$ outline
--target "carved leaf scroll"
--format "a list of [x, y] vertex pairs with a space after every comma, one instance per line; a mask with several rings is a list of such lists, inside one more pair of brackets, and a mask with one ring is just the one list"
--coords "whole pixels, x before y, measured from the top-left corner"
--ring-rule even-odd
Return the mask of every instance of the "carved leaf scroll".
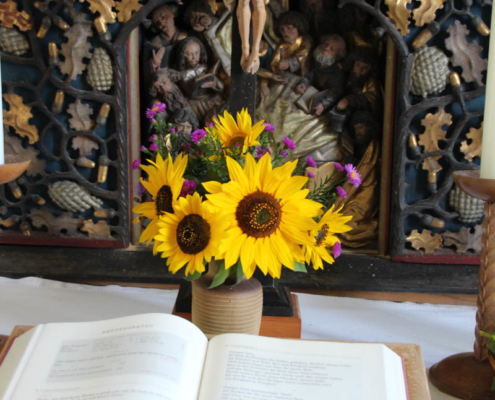
[[134, 12], [137, 12], [143, 6], [138, 2], [141, 0], [122, 0], [117, 3], [116, 7], [118, 14], [118, 22], [126, 22], [130, 20]]
[[9, 110], [3, 110], [3, 114], [4, 124], [13, 127], [17, 134], [23, 137], [28, 137], [30, 145], [36, 143], [39, 139], [38, 130], [36, 126], [29, 124], [29, 119], [34, 118], [31, 112], [31, 108], [24, 105], [22, 97], [12, 93], [7, 93], [3, 95], [4, 100], [9, 104]]
[[18, 137], [6, 134], [4, 136], [5, 159], [9, 164], [9, 160], [12, 156], [13, 163], [15, 159], [28, 160], [32, 160], [26, 172], [27, 176], [35, 176], [41, 173], [45, 170], [46, 164], [45, 160], [36, 157], [41, 153], [33, 147], [29, 146], [25, 149], [22, 145], [22, 141]]
[[86, 1], [90, 4], [89, 8], [92, 13], [98, 12], [104, 21], [108, 24], [112, 24], [116, 22], [116, 18], [117, 14], [111, 10], [116, 5], [114, 0], [79, 0], [81, 3]]
[[67, 111], [72, 116], [68, 121], [71, 128], [75, 130], [80, 131], [90, 130], [94, 127], [94, 122], [91, 118], [93, 111], [91, 107], [87, 104], [83, 104], [78, 98], [74, 103], [70, 104]]
[[[448, 113], [441, 107], [435, 114], [428, 113], [421, 123], [425, 128], [425, 132], [419, 135], [419, 139], [418, 143], [422, 146], [424, 146], [424, 154], [426, 154], [440, 150], [438, 141], [446, 139], [446, 131], [442, 129], [445, 125], [450, 126], [452, 123], [452, 115]], [[423, 169], [435, 173], [439, 172], [442, 168], [438, 162], [441, 156], [432, 156], [425, 159], [423, 163]]]
[[[482, 236], [483, 230], [482, 225], [477, 225], [473, 228], [463, 227], [460, 228], [459, 232], [454, 232], [448, 231], [443, 234], [444, 240], [444, 244], [446, 247], [451, 246], [456, 246], [456, 253], [466, 253], [470, 249], [477, 253], [481, 253], [481, 246]], [[474, 230], [471, 232], [472, 228]]]
[[426, 254], [433, 254], [436, 249], [442, 249], [442, 237], [440, 233], [436, 233], [435, 235], [431, 236], [431, 231], [427, 230], [423, 230], [420, 234], [417, 230], [413, 230], [410, 235], [406, 240], [411, 243], [412, 247], [417, 250], [424, 249]]
[[0, 3], [0, 14], [1, 26], [7, 28], [11, 28], [15, 25], [22, 31], [26, 31], [32, 28], [32, 26], [29, 15], [26, 11], [19, 12], [17, 9], [17, 4], [12, 0], [8, 0], [5, 2]]
[[388, 15], [389, 17], [403, 36], [407, 35], [409, 32], [408, 25], [409, 27], [409, 19], [411, 15], [411, 11], [406, 6], [412, 2], [412, 0], [386, 0], [385, 2], [389, 8]]
[[91, 220], [85, 220], [83, 226], [80, 231], [87, 232], [89, 237], [91, 238], [108, 239], [112, 239], [110, 227], [106, 222], [101, 220], [96, 224]]
[[471, 143], [468, 144], [468, 141], [462, 141], [460, 149], [464, 156], [468, 161], [472, 162], [475, 156], [481, 157], [481, 150], [483, 127], [483, 123], [481, 123], [481, 127], [477, 129], [471, 128], [469, 132], [466, 135], [467, 139], [471, 139]]
[[475, 41], [468, 43], [466, 38], [469, 33], [468, 28], [457, 20], [448, 27], [447, 31], [450, 35], [445, 41], [445, 47], [453, 53], [453, 55], [450, 59], [454, 66], [458, 66], [462, 68], [462, 76], [466, 82], [476, 82], [476, 84], [480, 86], [484, 85], [482, 81], [482, 72], [487, 69], [487, 59], [482, 59], [479, 54], [484, 49]]
[[93, 56], [90, 50], [92, 45], [86, 40], [93, 35], [90, 22], [89, 21], [76, 23], [67, 30], [64, 35], [68, 38], [68, 42], [61, 44], [61, 54], [66, 58], [60, 62], [60, 71], [64, 74], [68, 74], [68, 80], [75, 80], [84, 70], [87, 66], [83, 62], [84, 57], [89, 59]]
[[72, 142], [72, 148], [76, 150], [79, 150], [79, 156], [81, 157], [85, 157], [91, 155], [93, 150], [97, 150], [100, 148], [99, 147], [98, 143], [84, 136], [80, 135], [75, 137]]
[[421, 6], [413, 11], [413, 17], [415, 21], [415, 26], [423, 26], [431, 22], [435, 19], [435, 15], [436, 11], [443, 8], [444, 4], [447, 0], [421, 0]]
[[53, 212], [47, 208], [40, 209], [32, 209], [28, 215], [28, 216], [32, 221], [33, 226], [39, 229], [44, 226], [48, 228], [48, 235], [53, 236], [58, 236], [62, 233], [70, 237], [81, 236], [78, 230], [83, 224], [83, 218], [73, 218], [71, 213], [65, 212], [61, 213], [59, 217], [54, 216]]

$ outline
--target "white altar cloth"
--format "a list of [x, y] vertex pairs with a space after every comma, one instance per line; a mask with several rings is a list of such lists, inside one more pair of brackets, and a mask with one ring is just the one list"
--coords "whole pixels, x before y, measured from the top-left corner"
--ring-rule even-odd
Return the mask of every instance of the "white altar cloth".
[[[402, 302], [376, 301], [304, 294], [298, 294], [302, 321], [302, 338], [311, 339], [415, 343], [421, 346], [426, 368], [449, 355], [473, 350], [476, 307], [421, 304]], [[143, 313], [171, 313], [178, 290], [166, 290], [111, 286], [94, 286], [65, 283], [36, 278], [26, 278], [17, 280], [0, 277], [0, 334], [9, 334], [15, 325], [34, 325], [51, 322], [70, 322], [99, 320]], [[445, 400], [453, 398], [442, 394], [430, 386], [432, 400]]]

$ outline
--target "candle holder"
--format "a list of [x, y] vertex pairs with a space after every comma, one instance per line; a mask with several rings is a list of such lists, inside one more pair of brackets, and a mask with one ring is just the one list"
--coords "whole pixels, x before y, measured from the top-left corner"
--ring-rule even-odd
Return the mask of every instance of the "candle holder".
[[491, 390], [492, 380], [495, 374], [489, 362], [488, 357], [489, 352], [486, 346], [487, 339], [480, 335], [480, 331], [493, 333], [495, 325], [495, 179], [483, 179], [479, 177], [479, 170], [453, 172], [453, 178], [460, 189], [472, 196], [485, 201], [481, 257], [479, 273], [479, 291], [477, 304], [474, 352], [456, 354], [446, 358], [431, 367], [429, 377], [432, 383], [441, 391], [457, 398], [468, 400], [495, 400], [495, 391]]
[[26, 171], [31, 162], [30, 160], [21, 159], [15, 156], [6, 155], [5, 158], [6, 163], [0, 166], [0, 184], [3, 184], [14, 181], [16, 179]]

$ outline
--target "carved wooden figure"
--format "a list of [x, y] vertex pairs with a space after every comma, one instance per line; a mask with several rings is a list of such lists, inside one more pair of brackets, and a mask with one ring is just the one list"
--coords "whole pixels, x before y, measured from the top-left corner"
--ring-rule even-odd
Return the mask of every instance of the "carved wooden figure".
[[255, 74], [259, 70], [260, 64], [260, 60], [259, 55], [261, 42], [266, 20], [266, 12], [264, 0], [252, 0], [253, 8], [252, 20], [253, 24], [253, 43], [251, 47], [249, 46], [250, 30], [251, 17], [250, 0], [240, 0], [237, 11], [237, 16], [239, 23], [239, 27], [242, 44], [242, 50], [241, 65], [245, 73]]

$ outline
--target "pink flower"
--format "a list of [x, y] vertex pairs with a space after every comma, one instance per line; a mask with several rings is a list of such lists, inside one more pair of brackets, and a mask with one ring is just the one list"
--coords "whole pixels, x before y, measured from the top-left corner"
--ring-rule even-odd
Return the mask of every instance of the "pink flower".
[[240, 148], [241, 147], [241, 143], [237, 142], [235, 143], [235, 147]]
[[200, 142], [207, 134], [207, 132], [203, 129], [199, 129], [191, 133], [190, 137], [191, 139], [196, 145], [200, 143]]
[[345, 167], [346, 172], [350, 183], [356, 187], [359, 187], [361, 183], [361, 177], [356, 168], [351, 164], [346, 164]]
[[149, 139], [150, 142], [155, 142], [157, 138], [157, 137], [156, 133], [155, 135], [152, 135]]
[[188, 195], [192, 195], [196, 189], [197, 187], [197, 183], [193, 180], [191, 180], [185, 179], [181, 191], [180, 196], [185, 197]]
[[158, 150], [158, 145], [157, 143], [153, 143], [150, 147], [149, 149], [152, 151], [154, 151]]
[[154, 116], [161, 113], [165, 111], [166, 107], [167, 106], [163, 103], [159, 102], [153, 105], [151, 109], [147, 109], [146, 112], [146, 117], [152, 121], [150, 122], [154, 122]]
[[141, 146], [140, 149], [141, 152], [143, 152], [147, 150], [148, 149], [144, 146]]
[[131, 166], [131, 170], [135, 170], [139, 169], [140, 163], [141, 165], [141, 161], [138, 157], [138, 159], [134, 160]]
[[339, 170], [339, 172], [344, 170], [344, 168], [340, 163], [336, 162], [334, 162], [334, 167], [338, 172]]
[[175, 135], [176, 131], [175, 128], [171, 128], [170, 131], [170, 133], [174, 133]]
[[287, 152], [283, 150], [281, 152], [281, 156], [285, 158], [288, 156]]
[[206, 126], [209, 128], [213, 128], [214, 126], [214, 124], [212, 123], [210, 123]]
[[264, 130], [267, 132], [271, 132], [275, 130], [275, 129], [274, 125], [273, 125], [269, 123], [264, 123], [263, 126], [264, 126]]
[[312, 157], [308, 156], [306, 159], [306, 161], [309, 167], [316, 168], [317, 166], [316, 162], [315, 161]]
[[311, 179], [313, 179], [315, 177], [314, 173], [313, 173], [309, 171], [308, 173], [308, 177]]
[[341, 255], [341, 246], [340, 242], [336, 242], [333, 246], [332, 250], [333, 252], [334, 257], [337, 258]]
[[336, 191], [337, 195], [342, 198], [347, 198], [347, 194], [346, 192], [341, 186], [337, 186]]
[[270, 153], [271, 154], [269, 150], [267, 148], [263, 148], [258, 146], [259, 147], [256, 147], [257, 154], [257, 158], [258, 160], [262, 158], [266, 153]]
[[283, 140], [283, 142], [288, 149], [294, 151], [296, 148], [296, 146], [293, 140], [289, 137], [284, 137]]
[[189, 146], [191, 145], [185, 144], [184, 147], [184, 151], [189, 151], [191, 147]]

